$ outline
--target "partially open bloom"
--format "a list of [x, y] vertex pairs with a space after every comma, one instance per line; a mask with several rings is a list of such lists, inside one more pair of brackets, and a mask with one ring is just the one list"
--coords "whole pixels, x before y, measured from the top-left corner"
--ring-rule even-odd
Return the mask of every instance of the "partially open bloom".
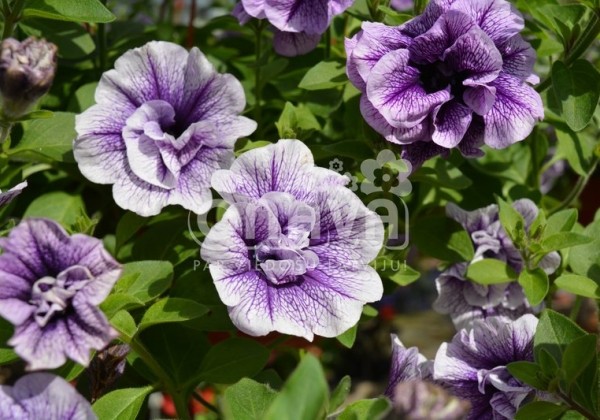
[[[540, 308], [532, 308], [526, 298], [520, 285], [516, 282], [486, 286], [465, 280], [468, 263], [459, 263], [450, 267], [435, 280], [439, 295], [433, 307], [439, 312], [450, 315], [458, 328], [468, 327], [475, 319], [491, 316], [502, 316], [515, 319], [526, 313], [531, 313]], [[499, 221], [498, 205], [493, 205], [470, 212], [462, 210], [451, 202], [447, 206], [447, 215], [462, 225], [471, 237], [475, 251], [474, 259], [470, 263], [486, 258], [492, 258], [504, 261], [516, 272], [523, 270], [523, 259]], [[523, 217], [527, 231], [537, 216], [539, 209], [530, 199], [516, 200], [513, 206]], [[560, 255], [553, 251], [541, 260], [540, 267], [550, 275], [560, 266]]]
[[228, 306], [231, 319], [238, 328], [251, 335], [264, 335], [272, 331], [313, 339], [314, 334], [329, 337], [337, 336], [358, 322], [364, 304], [381, 299], [383, 290], [380, 276], [367, 264], [376, 257], [383, 243], [383, 226], [381, 219], [344, 186], [348, 180], [336, 172], [314, 166], [312, 152], [298, 140], [281, 140], [276, 144], [247, 152], [237, 159], [230, 169], [216, 172], [211, 185], [233, 205], [210, 231], [202, 246], [201, 255], [210, 265], [210, 271], [221, 300]]
[[19, 356], [28, 362], [28, 369], [51, 369], [61, 366], [68, 358], [84, 365], [89, 364], [90, 350], [103, 348], [117, 335], [98, 306], [107, 296], [121, 273], [121, 267], [108, 253], [99, 239], [80, 234], [69, 236], [62, 227], [55, 222], [47, 219], [25, 219], [4, 238], [0, 238], [0, 247], [4, 251], [0, 256], [0, 276], [2, 283], [0, 290], [0, 315], [15, 326], [14, 334], [8, 342]]
[[450, 343], [443, 343], [436, 355], [433, 368], [433, 379], [456, 396], [470, 402], [472, 407], [468, 418], [473, 420], [488, 419], [512, 419], [520, 406], [534, 396], [535, 392], [531, 387], [520, 382], [509, 373], [506, 367], [509, 363], [517, 361], [533, 361], [533, 339], [538, 321], [535, 316], [528, 314], [514, 321], [509, 321], [499, 318], [491, 318], [476, 321], [471, 330], [460, 330]]
[[179, 205], [198, 214], [206, 212], [211, 206], [210, 178], [213, 172], [222, 167], [228, 167], [233, 159], [233, 147], [237, 139], [251, 134], [256, 129], [256, 123], [239, 115], [246, 105], [244, 91], [239, 81], [229, 74], [219, 74], [198, 49], [194, 48], [189, 52], [182, 47], [169, 42], [151, 42], [142, 47], [130, 50], [117, 60], [114, 69], [103, 74], [95, 94], [96, 104], [77, 117], [76, 126], [78, 136], [74, 144], [74, 156], [83, 175], [93, 182], [113, 185], [113, 197], [118, 205], [143, 216], [157, 215], [166, 205]]
[[17, 420], [42, 419], [65, 420], [88, 420], [97, 418], [87, 400], [76, 391], [74, 387], [60, 377], [47, 373], [32, 373], [18, 379], [13, 386], [0, 385], [0, 418]]
[[536, 53], [519, 33], [524, 27], [523, 18], [507, 0], [432, 0], [423, 14], [398, 27], [389, 27], [380, 23], [363, 22], [361, 31], [345, 43], [348, 57], [347, 71], [351, 82], [362, 91], [361, 110], [366, 121], [389, 141], [403, 146], [403, 157], [417, 167], [424, 161], [439, 154], [447, 155], [451, 149], [457, 148], [467, 157], [481, 156], [480, 147], [484, 144], [500, 150], [526, 138], [544, 114], [541, 98], [530, 85], [539, 79], [532, 73]]
[[242, 0], [237, 5], [233, 13], [243, 25], [252, 18], [265, 19], [274, 27], [274, 48], [278, 54], [286, 56], [295, 56], [308, 53], [318, 45], [322, 34], [326, 32], [334, 16], [342, 13], [353, 4], [353, 0]]
[[3, 112], [8, 118], [17, 118], [23, 115], [32, 108], [43, 95], [47, 93], [51, 86], [55, 76], [57, 60], [57, 46], [44, 40], [38, 40], [32, 36], [21, 42], [12, 38], [8, 38], [2, 41], [0, 49], [0, 89]]
[[417, 347], [406, 348], [396, 335], [392, 333], [392, 349], [391, 366], [388, 384], [384, 394], [394, 401], [395, 397], [395, 390], [399, 384], [411, 380], [428, 378], [430, 375], [430, 363], [419, 351]]
[[11, 202], [14, 198], [18, 196], [27, 185], [27, 181], [25, 181], [20, 183], [14, 187], [4, 192], [0, 192], [0, 207], [4, 206]]

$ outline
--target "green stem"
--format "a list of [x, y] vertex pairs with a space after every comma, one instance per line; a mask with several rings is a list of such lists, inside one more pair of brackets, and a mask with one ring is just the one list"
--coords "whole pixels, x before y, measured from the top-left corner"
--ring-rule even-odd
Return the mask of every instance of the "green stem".
[[[595, 10], [586, 27], [579, 38], [574, 44], [570, 52], [564, 57], [564, 61], [567, 66], [571, 65], [575, 61], [583, 55], [596, 39], [600, 32], [600, 18], [598, 15], [598, 11]], [[536, 90], [540, 93], [549, 88], [552, 84], [552, 79], [550, 74], [543, 82], [536, 87]]]
[[577, 201], [584, 190], [595, 171], [598, 165], [598, 158], [596, 158], [589, 172], [585, 176], [581, 176], [578, 180], [576, 185], [570, 193], [560, 204], [550, 211], [550, 215], [554, 214], [560, 211], [568, 208]]
[[[262, 126], [261, 121], [261, 117], [262, 111], [261, 107], [262, 97], [262, 74], [261, 76], [262, 64], [261, 58], [262, 52], [262, 34], [264, 26], [262, 20], [256, 24], [255, 29], [256, 54], [255, 73], [255, 105], [254, 114], [255, 120], [260, 128]], [[260, 132], [257, 133], [260, 139]]]
[[[106, 29], [106, 25], [101, 22], [98, 26], [97, 38], [98, 48], [98, 67], [100, 76], [106, 68], [107, 60], [107, 46]], [[102, 0], [102, 2], [106, 7], [107, 0]]]
[[197, 392], [193, 392], [193, 397], [204, 406], [219, 415], [220, 415], [220, 413], [217, 407], [210, 403], [206, 400], [199, 394]]
[[330, 58], [331, 54], [331, 27], [329, 27], [326, 32], [325, 35], [325, 58], [326, 60]]
[[11, 37], [14, 30], [16, 23], [21, 19], [21, 13], [25, 3], [25, 0], [15, 0], [13, 4], [9, 8], [6, 2], [4, 2], [3, 12], [4, 14], [4, 27], [2, 37], [4, 39]]
[[573, 306], [570, 312], [570, 319], [575, 322], [577, 321], [582, 305], [584, 299], [580, 296], [576, 296], [576, 298], [573, 304]]
[[174, 383], [168, 374], [149, 352], [142, 343], [133, 338], [128, 343], [131, 348], [140, 358], [153, 372], [158, 377], [168, 393], [172, 398], [178, 415], [180, 419], [187, 420], [191, 419], [185, 395], [179, 393]]
[[563, 392], [559, 390], [557, 393], [560, 398], [566, 403], [574, 410], [583, 415], [586, 419], [595, 420], [600, 420], [600, 417], [589, 411], [584, 407], [581, 406], [568, 395]]
[[2, 144], [4, 149], [7, 146], [3, 143], [5, 143], [8, 138], [9, 138], [13, 124], [5, 121], [1, 121], [3, 122], [0, 122], [0, 144]]

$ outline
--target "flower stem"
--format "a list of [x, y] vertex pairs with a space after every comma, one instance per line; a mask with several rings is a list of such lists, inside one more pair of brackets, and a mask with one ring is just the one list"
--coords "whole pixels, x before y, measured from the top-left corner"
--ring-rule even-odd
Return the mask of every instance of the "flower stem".
[[9, 38], [12, 34], [14, 30], [15, 24], [19, 21], [21, 16], [21, 12], [24, 6], [25, 0], [15, 0], [11, 6], [8, 5], [7, 0], [3, 0], [3, 4], [4, 26], [2, 37], [2, 39]]
[[572, 190], [568, 196], [558, 205], [549, 212], [551, 215], [568, 208], [577, 201], [584, 190], [595, 171], [598, 165], [598, 158], [596, 157], [593, 164], [591, 169], [585, 176], [581, 176], [578, 180], [576, 186]]
[[583, 299], [581, 296], [576, 296], [576, 297], [570, 312], [570, 319], [575, 322], [577, 321], [581, 307], [582, 307]]
[[[262, 35], [264, 24], [262, 20], [255, 25], [256, 58], [255, 69], [255, 100], [254, 119], [258, 124], [259, 130], [262, 126], [261, 121], [262, 108], [261, 110], [262, 92], [262, 77], [261, 73], [262, 67]], [[261, 137], [259, 131], [258, 134], [259, 138]]]
[[217, 407], [210, 403], [205, 399], [198, 393], [197, 392], [193, 392], [193, 397], [204, 406], [219, 415], [220, 415], [220, 413]]
[[[565, 65], [569, 66], [575, 61], [583, 55], [596, 39], [600, 32], [600, 19], [598, 10], [594, 10], [593, 14], [578, 40], [574, 43], [573, 47], [570, 51], [564, 58]], [[542, 83], [537, 86], [536, 90], [540, 93], [548, 89], [552, 84], [552, 79], [550, 74]]]
[[596, 416], [596, 415], [580, 405], [570, 397], [570, 396], [559, 390], [557, 393], [560, 398], [566, 403], [574, 410], [583, 415], [586, 419], [595, 420], [600, 420], [600, 417]]

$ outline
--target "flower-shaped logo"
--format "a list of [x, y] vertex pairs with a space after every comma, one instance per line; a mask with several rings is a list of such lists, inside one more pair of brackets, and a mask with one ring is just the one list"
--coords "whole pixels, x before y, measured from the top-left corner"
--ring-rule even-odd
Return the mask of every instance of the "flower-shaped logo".
[[355, 176], [348, 172], [347, 172], [343, 175], [346, 176], [350, 181], [347, 186], [350, 190], [354, 192], [358, 191], [359, 187], [359, 182], [358, 177]]
[[366, 179], [361, 184], [361, 191], [365, 194], [370, 194], [383, 191], [392, 193], [398, 196], [408, 196], [412, 191], [412, 185], [408, 179], [408, 177], [412, 171], [412, 165], [405, 160], [397, 158], [395, 153], [389, 150], [383, 150], [378, 155], [376, 159], [365, 160], [361, 165], [361, 171], [364, 175]]
[[341, 173], [343, 173], [344, 170], [343, 165], [343, 161], [337, 158], [335, 158], [329, 162], [329, 169], [336, 172]]

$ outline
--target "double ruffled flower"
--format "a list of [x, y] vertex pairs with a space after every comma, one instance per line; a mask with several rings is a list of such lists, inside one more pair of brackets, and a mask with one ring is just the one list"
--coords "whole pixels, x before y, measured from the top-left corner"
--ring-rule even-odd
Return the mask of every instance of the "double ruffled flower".
[[[393, 335], [392, 367], [386, 395], [391, 399], [396, 411], [407, 419], [433, 419], [456, 420], [466, 418], [470, 420], [513, 418], [518, 408], [536, 395], [536, 390], [512, 377], [506, 367], [511, 362], [533, 360], [533, 339], [538, 321], [534, 315], [527, 314], [512, 322], [499, 316], [473, 322], [472, 328], [459, 330], [450, 343], [443, 343], [432, 361], [426, 360], [414, 347], [408, 349]], [[452, 397], [444, 393], [439, 387], [445, 389]]]
[[46, 373], [32, 373], [21, 378], [12, 386], [0, 385], [0, 418], [17, 420], [44, 419], [50, 419], [89, 420], [97, 418], [87, 400], [76, 391], [74, 387], [60, 377]]
[[8, 237], [0, 239], [0, 246], [4, 252], [0, 256], [0, 276], [2, 280], [0, 291], [0, 315], [15, 326], [14, 334], [8, 342], [19, 356], [27, 362], [29, 369], [52, 369], [63, 365], [67, 358], [84, 365], [89, 363], [91, 349], [100, 350], [117, 336], [98, 306], [108, 295], [121, 273], [121, 267], [108, 253], [99, 239], [80, 234], [69, 236], [56, 222], [45, 219], [26, 219], [11, 231]]
[[312, 152], [298, 140], [281, 140], [277, 143], [247, 152], [238, 158], [230, 169], [216, 172], [212, 179], [212, 186], [232, 205], [208, 234], [202, 245], [201, 255], [210, 265], [210, 271], [221, 300], [228, 306], [231, 319], [240, 330], [255, 336], [264, 335], [272, 331], [313, 339], [314, 335], [333, 337], [342, 333], [357, 323], [365, 303], [379, 300], [383, 292], [381, 280], [376, 271], [368, 265], [377, 255], [383, 244], [383, 225], [379, 216], [367, 209], [357, 196], [345, 187], [347, 178], [331, 170], [315, 167]]
[[203, 54], [195, 47], [189, 52], [176, 44], [164, 42], [151, 42], [142, 47], [128, 51], [116, 61], [114, 69], [103, 74], [95, 94], [96, 104], [77, 117], [76, 128], [78, 135], [74, 145], [74, 156], [83, 175], [93, 182], [113, 185], [113, 196], [119, 206], [143, 216], [157, 215], [166, 205], [179, 205], [198, 214], [208, 211], [211, 205], [210, 179], [213, 171], [231, 165], [235, 140], [253, 133], [257, 123], [239, 115], [247, 104], [241, 83], [230, 74], [218, 74]]
[[265, 19], [274, 27], [274, 38], [273, 43], [275, 51], [279, 54], [285, 56], [295, 56], [305, 54], [313, 50], [318, 44], [322, 35], [327, 30], [334, 16], [342, 13], [353, 4], [353, 0], [240, 0], [233, 12], [242, 25], [246, 23], [252, 18]]
[[[457, 263], [446, 270], [435, 280], [439, 296], [434, 305], [435, 310], [444, 314], [450, 314], [457, 328], [468, 327], [474, 320], [491, 316], [501, 316], [511, 319], [515, 319], [527, 313], [534, 313], [538, 308], [532, 308], [524, 294], [522, 287], [516, 282], [486, 286], [465, 280], [468, 263]], [[523, 259], [500, 223], [498, 206], [496, 204], [470, 212], [465, 211], [450, 202], [447, 206], [447, 215], [461, 224], [471, 237], [476, 254], [470, 263], [486, 258], [500, 259], [518, 273], [523, 269]], [[525, 221], [525, 229], [528, 230], [540, 211], [531, 200], [522, 199], [514, 202], [513, 206]], [[560, 266], [560, 255], [553, 251], [541, 260], [540, 267], [550, 275]]]
[[482, 156], [481, 146], [485, 144], [499, 150], [526, 138], [544, 114], [541, 98], [529, 84], [539, 81], [533, 73], [536, 52], [519, 34], [524, 27], [524, 19], [507, 0], [432, 0], [423, 14], [395, 28], [378, 23], [364, 22], [360, 32], [346, 42], [348, 76], [353, 84], [362, 91], [361, 111], [366, 121], [389, 141], [403, 146], [403, 157], [417, 167], [426, 160], [437, 155], [447, 155], [451, 149], [457, 148], [467, 157]]

